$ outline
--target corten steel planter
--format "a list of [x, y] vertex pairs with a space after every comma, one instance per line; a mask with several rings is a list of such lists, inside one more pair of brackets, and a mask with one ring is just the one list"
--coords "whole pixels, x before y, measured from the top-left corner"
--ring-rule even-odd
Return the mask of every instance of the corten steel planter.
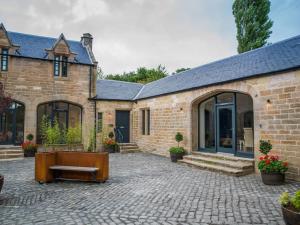
[[0, 173], [0, 194], [3, 186], [4, 180], [4, 175], [3, 177]]
[[170, 153], [171, 162], [175, 162], [175, 163], [179, 160], [183, 159], [183, 157], [184, 153]]
[[24, 150], [24, 157], [34, 157], [36, 152], [38, 151], [35, 149], [31, 149], [29, 150]]
[[300, 225], [300, 212], [295, 212], [295, 211], [290, 208], [292, 207], [283, 207], [282, 205], [282, 212], [284, 220], [286, 224], [287, 225]]
[[286, 174], [277, 172], [275, 173], [267, 173], [263, 171], [261, 171], [261, 175], [263, 183], [267, 185], [280, 185], [284, 184], [285, 180], [285, 175]]

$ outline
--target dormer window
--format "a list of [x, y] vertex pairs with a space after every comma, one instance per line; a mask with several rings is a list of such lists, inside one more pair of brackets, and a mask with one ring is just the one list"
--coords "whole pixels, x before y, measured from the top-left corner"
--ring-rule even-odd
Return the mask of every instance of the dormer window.
[[67, 70], [68, 64], [68, 57], [64, 56], [62, 56], [56, 55], [54, 58], [54, 76], [59, 77], [59, 76], [63, 77], [67, 77], [67, 76], [68, 68]]
[[1, 55], [1, 71], [7, 71], [8, 69], [8, 49], [4, 48], [2, 48]]

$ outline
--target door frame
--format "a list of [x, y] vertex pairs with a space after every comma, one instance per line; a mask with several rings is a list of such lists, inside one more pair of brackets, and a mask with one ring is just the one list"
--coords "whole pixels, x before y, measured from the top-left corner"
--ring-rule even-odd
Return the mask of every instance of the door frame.
[[131, 113], [131, 110], [127, 109], [116, 109], [115, 112], [115, 136], [117, 136], [116, 132], [118, 132], [117, 129], [117, 112], [119, 111], [124, 112], [128, 112], [128, 127], [129, 125], [128, 130], [128, 142], [121, 142], [124, 143], [130, 143], [131, 137], [131, 115], [130, 117]]
[[[216, 138], [215, 136], [216, 144], [216, 151], [219, 152], [234, 154], [235, 154], [236, 150], [235, 149], [236, 136], [235, 121], [235, 108], [234, 104], [222, 104], [220, 105], [216, 105]], [[220, 109], [231, 109], [232, 115], [231, 114], [232, 120], [231, 126], [232, 124], [232, 131], [231, 129], [232, 135], [232, 147], [230, 148], [225, 148], [220, 146], [220, 128], [219, 130], [220, 120], [219, 113]]]

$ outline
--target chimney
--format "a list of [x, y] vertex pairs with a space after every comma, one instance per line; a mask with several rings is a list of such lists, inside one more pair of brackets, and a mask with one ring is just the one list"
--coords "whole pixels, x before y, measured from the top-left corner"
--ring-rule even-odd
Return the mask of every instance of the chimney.
[[90, 50], [92, 50], [92, 46], [93, 38], [91, 34], [89, 33], [84, 33], [82, 37], [81, 38], [81, 43], [85, 46], [89, 46]]

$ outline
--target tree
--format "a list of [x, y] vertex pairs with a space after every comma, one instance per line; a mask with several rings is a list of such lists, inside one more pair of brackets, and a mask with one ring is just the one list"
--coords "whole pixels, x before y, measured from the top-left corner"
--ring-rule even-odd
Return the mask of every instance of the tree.
[[247, 51], [261, 47], [267, 44], [267, 40], [272, 32], [271, 29], [273, 22], [269, 19], [268, 15], [270, 11], [270, 0], [235, 0], [232, 8], [235, 19], [237, 30], [238, 49], [238, 53], [242, 53]]
[[185, 71], [190, 70], [190, 68], [181, 68], [177, 69], [174, 73], [173, 71], [173, 74], [179, 73]]
[[165, 77], [168, 75], [166, 71], [165, 67], [164, 67], [160, 65], [156, 68], [154, 68], [148, 69], [144, 67], [141, 67], [139, 68], [135, 71], [127, 73], [124, 72], [123, 74], [111, 74], [106, 76], [105, 79], [114, 80], [124, 81], [131, 82], [141, 83], [145, 84], [151, 82]]

